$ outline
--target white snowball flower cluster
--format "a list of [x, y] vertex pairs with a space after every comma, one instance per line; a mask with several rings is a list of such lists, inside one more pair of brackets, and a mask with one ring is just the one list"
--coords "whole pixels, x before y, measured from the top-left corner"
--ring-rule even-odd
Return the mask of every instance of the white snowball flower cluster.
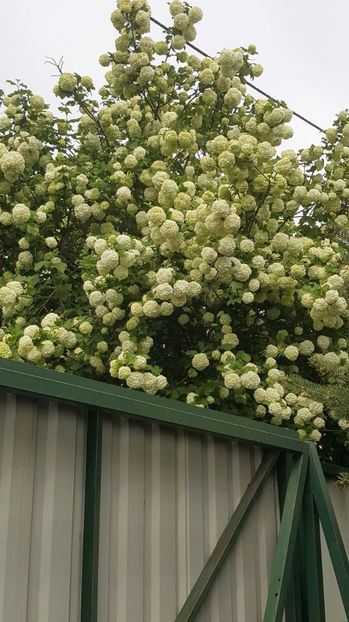
[[242, 383], [239, 375], [233, 372], [228, 372], [228, 373], [224, 375], [224, 386], [228, 389], [232, 389], [237, 390], [241, 388]]
[[115, 250], [111, 249], [106, 249], [101, 255], [100, 260], [97, 261], [96, 266], [99, 274], [107, 274], [113, 270], [117, 266], [119, 262], [119, 255]]
[[153, 300], [148, 300], [143, 306], [143, 313], [146, 317], [153, 318], [154, 318], [160, 315], [160, 306], [157, 302]]
[[20, 174], [24, 172], [25, 166], [25, 161], [22, 155], [16, 151], [11, 151], [9, 152], [5, 151], [2, 156], [0, 151], [0, 168], [3, 173], [6, 180], [13, 182], [17, 180]]
[[0, 356], [96, 378], [138, 390], [173, 398], [201, 407], [222, 409], [298, 430], [300, 437], [317, 441], [326, 434], [328, 416], [343, 444], [349, 438], [346, 417], [335, 417], [331, 409], [310, 398], [300, 384], [292, 384], [294, 376], [324, 382], [326, 366], [342, 371], [348, 366], [348, 290], [347, 248], [349, 220], [343, 209], [349, 197], [349, 117], [343, 110], [321, 144], [297, 153], [279, 145], [291, 135], [291, 110], [247, 94], [245, 80], [259, 76], [264, 68], [254, 61], [255, 47], [225, 49], [212, 58], [200, 58], [185, 47], [196, 35], [195, 25], [202, 19], [202, 9], [177, 0], [170, 1], [173, 31], [156, 42], [149, 36], [150, 8], [146, 0], [118, 0], [110, 20], [118, 32], [113, 49], [99, 58], [106, 71], [106, 83], [95, 97], [91, 78], [64, 72], [54, 90], [68, 112], [75, 101], [81, 110], [77, 124], [73, 112], [55, 118], [39, 95], [16, 91], [4, 97], [0, 128], [0, 182], [2, 243]]
[[13, 280], [14, 281], [8, 281], [5, 286], [0, 287], [0, 308], [2, 308], [2, 312], [4, 317], [9, 317], [14, 315], [18, 311], [31, 304], [32, 300], [31, 296], [27, 296], [21, 283], [17, 281]]
[[63, 73], [60, 78], [59, 81], [59, 86], [62, 91], [69, 93], [73, 92], [77, 84], [77, 79], [73, 74], [69, 73]]
[[241, 375], [241, 385], [247, 389], [251, 389], [251, 390], [255, 389], [259, 386], [260, 382], [260, 378], [257, 373], [256, 373], [252, 371], [249, 371]]
[[286, 347], [284, 353], [285, 357], [291, 361], [293, 361], [297, 360], [299, 353], [299, 349], [295, 346], [294, 346], [291, 345]]
[[30, 218], [30, 210], [26, 205], [22, 204], [18, 204], [13, 207], [12, 212], [13, 223], [19, 224], [26, 223]]
[[198, 353], [197, 355], [196, 353], [192, 359], [192, 365], [195, 369], [199, 371], [203, 371], [205, 369], [209, 366], [209, 361], [206, 354], [204, 353]]

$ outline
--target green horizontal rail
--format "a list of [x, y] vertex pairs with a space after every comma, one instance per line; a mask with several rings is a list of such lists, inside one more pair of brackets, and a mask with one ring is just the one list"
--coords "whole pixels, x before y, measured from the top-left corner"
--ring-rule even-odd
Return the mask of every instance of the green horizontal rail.
[[296, 432], [231, 414], [209, 409], [203, 409], [183, 403], [147, 394], [97, 381], [57, 372], [32, 365], [0, 358], [0, 387], [23, 392], [35, 396], [61, 400], [109, 411], [156, 421], [216, 435], [228, 437], [289, 451], [304, 453], [308, 453], [308, 443], [300, 440]]

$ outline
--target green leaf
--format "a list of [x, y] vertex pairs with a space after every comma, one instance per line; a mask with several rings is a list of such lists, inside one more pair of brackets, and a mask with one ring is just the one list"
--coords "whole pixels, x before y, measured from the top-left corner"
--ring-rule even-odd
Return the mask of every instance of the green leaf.
[[72, 290], [72, 286], [70, 284], [66, 284], [64, 285], [60, 285], [55, 288], [55, 295], [63, 300], [66, 300], [69, 296], [70, 295]]
[[251, 357], [245, 351], [241, 350], [239, 350], [236, 354], [236, 358], [239, 359], [244, 362], [247, 363], [251, 361]]
[[64, 274], [67, 266], [64, 262], [59, 262], [52, 264], [51, 267], [56, 269], [59, 273]]
[[28, 285], [32, 285], [33, 286], [35, 285], [39, 282], [40, 278], [38, 274], [34, 274], [27, 278]]

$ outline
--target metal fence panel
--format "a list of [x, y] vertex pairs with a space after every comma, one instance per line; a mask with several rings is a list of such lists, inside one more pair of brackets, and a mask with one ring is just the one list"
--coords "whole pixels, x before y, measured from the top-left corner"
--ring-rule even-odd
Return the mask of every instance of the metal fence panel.
[[[323, 534], [321, 529], [322, 558], [323, 562], [324, 588], [326, 616], [326, 620], [338, 622], [347, 622], [347, 618], [344, 609], [327, 547]], [[329, 479], [328, 483], [331, 500], [333, 504], [339, 526], [346, 550], [349, 556], [349, 488], [342, 489], [338, 487], [333, 479]]]
[[84, 417], [76, 408], [2, 392], [0, 396], [0, 525], [0, 622], [77, 622], [80, 614], [80, 597], [83, 509], [85, 437]]
[[[103, 414], [102, 484], [101, 491], [98, 622], [173, 622], [260, 462], [261, 450], [255, 446], [162, 424], [117, 415]], [[84, 506], [86, 413], [81, 407], [65, 405], [56, 401], [3, 392], [0, 400], [0, 622], [77, 622], [80, 618], [82, 567], [82, 539]], [[275, 477], [271, 476], [267, 481], [235, 544], [196, 618], [198, 622], [262, 621], [279, 524], [278, 496]], [[327, 619], [344, 622], [346, 618], [325, 542], [322, 546]], [[331, 479], [327, 482], [345, 545], [349, 550], [349, 490], [340, 490]]]
[[[167, 427], [114, 416], [105, 418], [103, 430], [100, 544], [98, 622], [173, 622], [260, 462], [261, 451], [251, 446]], [[254, 621], [262, 620], [278, 528], [278, 510], [275, 480], [272, 476], [267, 482], [232, 551], [197, 617], [198, 622]]]

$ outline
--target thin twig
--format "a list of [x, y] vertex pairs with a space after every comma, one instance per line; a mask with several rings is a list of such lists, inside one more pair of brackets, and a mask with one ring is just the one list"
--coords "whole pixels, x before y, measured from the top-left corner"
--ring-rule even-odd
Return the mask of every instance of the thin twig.
[[268, 181], [268, 187], [260, 203], [257, 207], [251, 219], [247, 229], [247, 233], [250, 233], [252, 226], [256, 219], [257, 215], [259, 211], [263, 205], [266, 199], [269, 194], [271, 185], [271, 181], [254, 163], [253, 165], [255, 169]]
[[[95, 117], [95, 116], [88, 107], [86, 103], [82, 100], [81, 96], [77, 95], [75, 88], [71, 95], [76, 101], [83, 110], [94, 122], [97, 126], [99, 130], [103, 135], [107, 145], [109, 148], [110, 144], [109, 141], [101, 124], [98, 118]], [[58, 62], [53, 58], [51, 57], [45, 57], [49, 59], [45, 62], [52, 65], [58, 69], [59, 75], [63, 75], [63, 58], [62, 56]]]

